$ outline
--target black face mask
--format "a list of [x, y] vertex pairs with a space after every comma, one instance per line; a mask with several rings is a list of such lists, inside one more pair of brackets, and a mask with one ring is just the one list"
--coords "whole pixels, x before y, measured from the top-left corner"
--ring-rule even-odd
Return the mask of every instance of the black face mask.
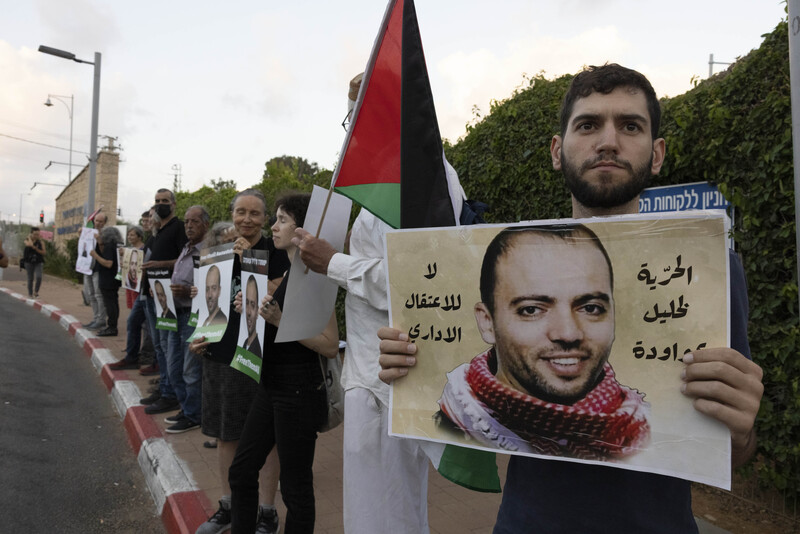
[[171, 213], [171, 206], [168, 204], [158, 204], [155, 208], [155, 212], [162, 220], [168, 218]]

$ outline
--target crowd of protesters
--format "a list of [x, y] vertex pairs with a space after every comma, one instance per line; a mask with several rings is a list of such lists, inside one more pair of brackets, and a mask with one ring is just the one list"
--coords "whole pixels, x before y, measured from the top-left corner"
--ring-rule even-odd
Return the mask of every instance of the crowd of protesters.
[[[143, 269], [168, 268], [172, 274], [170, 289], [176, 306], [177, 330], [158, 329], [154, 293], [145, 273], [140, 295], [130, 295], [126, 355], [111, 368], [158, 372], [158, 387], [141, 400], [147, 414], [174, 413], [166, 418], [168, 434], [200, 429], [217, 446], [223, 493], [217, 512], [197, 529], [197, 534], [277, 533], [280, 526], [274, 503], [278, 481], [287, 510], [284, 533], [313, 533], [316, 516], [312, 466], [317, 434], [326, 418], [325, 386], [318, 358], [336, 356], [339, 336], [334, 316], [319, 335], [296, 342], [276, 343], [289, 275], [289, 257], [296, 253], [309, 269], [324, 275], [346, 290], [347, 351], [342, 382], [345, 393], [343, 514], [347, 534], [394, 532], [428, 534], [427, 491], [428, 461], [418, 442], [388, 436], [389, 381], [402, 378], [415, 363], [415, 347], [401, 331], [388, 328], [388, 308], [384, 263], [385, 224], [363, 209], [353, 225], [346, 254], [303, 230], [310, 195], [287, 192], [271, 207], [259, 191], [248, 189], [237, 194], [230, 206], [231, 222], [209, 226], [209, 215], [203, 206], [191, 206], [179, 219], [173, 192], [162, 188], [155, 194], [155, 205], [128, 234], [129, 245], [143, 252]], [[695, 532], [688, 484], [659, 475], [565, 462], [549, 462], [516, 456], [509, 463], [508, 478], [495, 532], [559, 531], [568, 532]], [[568, 174], [575, 216], [606, 216], [621, 205], [632, 212], [633, 201], [616, 196], [601, 208], [591, 202], [598, 191], [574, 186], [604, 171], [629, 180], [628, 167], [614, 163], [617, 156], [632, 158], [646, 178], [657, 173], [664, 155], [664, 141], [658, 137], [658, 104], [650, 84], [642, 75], [615, 65], [588, 69], [574, 80], [562, 111], [562, 133], [552, 138], [553, 167]], [[241, 256], [248, 249], [269, 251], [268, 293], [258, 302], [258, 313], [265, 321], [261, 383], [228, 366], [237, 350], [237, 334], [213, 343], [201, 336], [190, 341], [191, 300], [197, 293], [192, 258], [203, 248], [229, 242], [241, 261], [234, 263], [230, 293], [214, 297], [229, 299], [229, 321], [237, 326], [250, 296], [242, 294]], [[715, 416], [732, 431], [732, 459], [738, 464], [751, 456], [756, 443], [753, 424], [761, 393], [760, 370], [745, 357], [749, 351], [744, 345], [741, 353], [728, 348], [699, 351], [687, 362], [684, 393], [702, 403], [720, 403], [720, 389], [707, 386], [713, 377], [723, 384], [731, 408]], [[96, 272], [84, 279], [84, 288], [95, 312], [92, 324], [115, 336], [118, 317], [117, 284], [111, 284], [107, 270], [116, 271], [116, 244], [122, 239], [96, 219], [100, 238], [95, 252]], [[454, 170], [445, 162], [455, 220], [463, 220], [469, 208]], [[567, 145], [579, 156], [606, 162], [605, 168], [582, 167], [562, 150]], [[617, 493], [625, 497], [613, 512], [597, 496]], [[155, 354], [155, 363], [142, 362], [148, 334]], [[349, 99], [354, 102], [361, 79], [357, 76]], [[263, 235], [272, 208], [271, 237]], [[633, 187], [631, 200], [641, 191]]]

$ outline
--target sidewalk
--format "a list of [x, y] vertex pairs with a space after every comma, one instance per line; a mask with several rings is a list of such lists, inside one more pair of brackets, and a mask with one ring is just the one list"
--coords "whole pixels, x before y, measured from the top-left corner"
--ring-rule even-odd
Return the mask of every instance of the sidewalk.
[[[149, 416], [138, 402], [149, 386], [149, 377], [142, 377], [136, 370], [110, 371], [107, 365], [122, 358], [125, 345], [125, 326], [128, 314], [125, 304], [124, 290], [120, 290], [121, 313], [120, 320], [120, 336], [98, 338], [90, 331], [81, 328], [81, 324], [91, 320], [91, 309], [83, 304], [80, 285], [46, 275], [40, 290], [40, 298], [35, 301], [27, 298], [25, 273], [10, 265], [0, 282], [0, 298], [15, 298], [40, 310], [43, 315], [59, 322], [86, 352], [109, 391], [111, 399], [120, 414], [133, 451], [137, 456], [156, 506], [156, 513], [162, 517], [167, 532], [191, 534], [216, 510], [221, 488], [215, 449], [205, 449], [202, 444], [208, 439], [199, 430], [175, 435], [165, 433], [164, 414]], [[491, 533], [501, 498], [500, 494], [483, 494], [467, 490], [448, 481], [431, 469], [429, 476], [429, 521], [432, 534]], [[314, 481], [317, 509], [316, 532], [323, 534], [343, 533], [342, 506], [342, 426], [318, 437], [314, 467]], [[504, 483], [507, 458], [498, 455], [498, 466]], [[285, 508], [279, 493], [276, 503], [282, 522], [285, 515]]]

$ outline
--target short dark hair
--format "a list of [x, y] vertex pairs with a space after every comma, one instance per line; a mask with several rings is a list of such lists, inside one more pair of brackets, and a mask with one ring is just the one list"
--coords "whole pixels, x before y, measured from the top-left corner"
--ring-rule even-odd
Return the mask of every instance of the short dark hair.
[[281, 209], [293, 218], [298, 227], [303, 227], [307, 211], [311, 196], [309, 193], [303, 193], [292, 192], [283, 194], [276, 200], [275, 207], [275, 211]]
[[610, 279], [610, 286], [612, 290], [614, 285], [612, 264], [606, 250], [596, 234], [587, 227], [581, 224], [553, 224], [549, 225], [508, 227], [497, 234], [486, 249], [482, 264], [480, 278], [480, 292], [481, 300], [486, 306], [492, 315], [494, 311], [494, 292], [496, 284], [496, 268], [499, 258], [513, 248], [515, 239], [526, 233], [532, 233], [575, 244], [584, 241], [588, 241], [595, 245], [603, 255], [608, 266]]
[[164, 188], [162, 188], [157, 190], [157, 194], [164, 193], [169, 193], [170, 197], [171, 203], [175, 204], [176, 202], [176, 198], [174, 194], [171, 190]]
[[651, 134], [653, 139], [657, 138], [660, 125], [661, 111], [660, 105], [652, 86], [645, 76], [634, 70], [613, 63], [600, 66], [589, 66], [574, 77], [562, 103], [560, 115], [560, 123], [561, 135], [564, 136], [576, 101], [595, 93], [608, 94], [620, 87], [629, 87], [641, 90], [645, 96], [651, 124]]
[[[258, 285], [254, 275], [250, 275], [245, 285], [245, 292], [246, 292], [251, 283], [255, 286], [256, 292], [257, 297], [258, 295]], [[245, 293], [245, 297], [246, 299], [246, 295]]]
[[31, 233], [35, 231], [40, 231], [40, 228], [38, 227], [31, 227], [30, 231]]

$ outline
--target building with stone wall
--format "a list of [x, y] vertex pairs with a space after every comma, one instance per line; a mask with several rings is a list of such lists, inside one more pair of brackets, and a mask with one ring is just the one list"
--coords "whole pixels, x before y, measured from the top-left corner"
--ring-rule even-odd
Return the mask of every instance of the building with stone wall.
[[[54, 241], [57, 247], [62, 250], [69, 239], [80, 237], [81, 229], [90, 213], [87, 207], [89, 178], [89, 164], [65, 187], [56, 200]], [[108, 225], [115, 225], [117, 217], [117, 203], [119, 172], [119, 154], [115, 152], [116, 147], [110, 141], [109, 146], [99, 150], [96, 172], [95, 197], [95, 209], [102, 208], [102, 212], [108, 216]]]

